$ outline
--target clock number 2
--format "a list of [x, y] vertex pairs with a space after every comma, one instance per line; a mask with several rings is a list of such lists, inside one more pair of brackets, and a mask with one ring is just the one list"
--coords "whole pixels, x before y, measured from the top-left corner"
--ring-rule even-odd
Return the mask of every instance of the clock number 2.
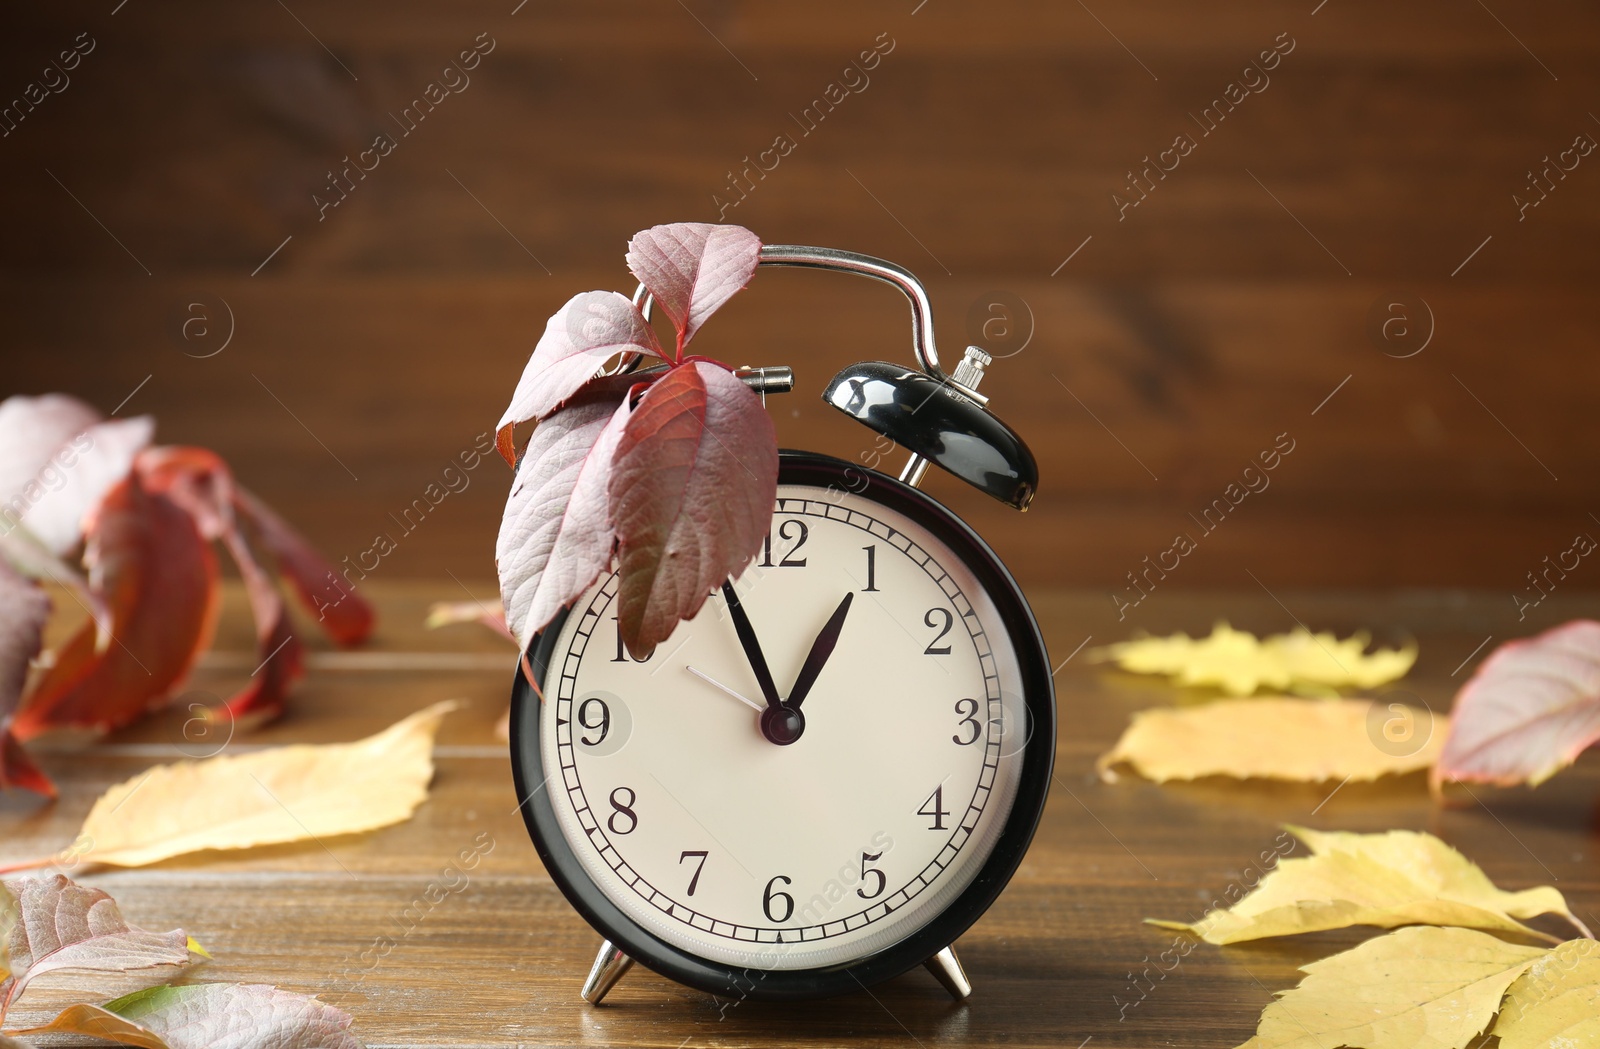
[[949, 811], [943, 808], [941, 784], [918, 810], [917, 814], [932, 817], [934, 822], [928, 829], [933, 830], [941, 830], [946, 829], [942, 819], [949, 815]]
[[[780, 881], [786, 885], [792, 884], [792, 879], [786, 876], [776, 876], [768, 882], [763, 894], [763, 910], [768, 920], [779, 923], [787, 921], [792, 916], [794, 909], [794, 900], [791, 895], [780, 890], [774, 892], [774, 885]], [[774, 914], [773, 909], [775, 900], [782, 900], [783, 911], [781, 915]]]
[[[607, 820], [607, 825], [612, 832], [621, 835], [631, 834], [636, 828], [638, 823], [637, 815], [631, 807], [636, 803], [636, 793], [631, 787], [621, 786], [614, 789], [610, 795], [610, 802], [614, 810]], [[626, 817], [626, 827], [618, 826], [618, 817]]]
[[863, 852], [861, 859], [861, 872], [863, 884], [869, 876], [875, 876], [877, 880], [875, 889], [870, 893], [861, 888], [857, 888], [856, 892], [859, 897], [866, 900], [871, 900], [882, 894], [886, 886], [886, 876], [882, 870], [868, 866], [868, 861], [878, 861], [883, 854], [870, 854]]
[[[924, 654], [931, 655], [950, 655], [952, 650], [950, 645], [937, 644], [948, 635], [953, 625], [953, 613], [948, 609], [941, 607], [935, 607], [928, 610], [924, 618], [925, 625], [931, 628], [938, 628], [939, 632], [928, 645], [925, 649]], [[942, 616], [942, 629], [938, 622]]]
[[691, 857], [698, 857], [699, 862], [690, 880], [687, 890], [687, 896], [694, 896], [698, 882], [705, 865], [708, 854], [708, 850], [686, 850], [681, 853], [679, 862], [680, 866], [687, 859]]
[[979, 708], [978, 700], [970, 698], [963, 698], [955, 704], [955, 712], [962, 716], [957, 726], [971, 726], [971, 734], [969, 738], [963, 739], [958, 735], [953, 734], [951, 738], [957, 745], [966, 746], [974, 744], [980, 738], [983, 728], [975, 716]]

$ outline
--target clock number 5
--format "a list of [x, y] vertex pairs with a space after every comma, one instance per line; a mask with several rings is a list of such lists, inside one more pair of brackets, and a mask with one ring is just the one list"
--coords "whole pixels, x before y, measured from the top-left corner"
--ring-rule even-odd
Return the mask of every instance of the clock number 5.
[[886, 886], [886, 876], [882, 870], [866, 866], [869, 861], [876, 861], [880, 859], [882, 854], [870, 854], [863, 852], [861, 860], [861, 873], [864, 884], [868, 876], [875, 876], [877, 880], [876, 886], [872, 892], [866, 892], [862, 887], [856, 890], [858, 897], [869, 901], [882, 894]]
[[[786, 876], [776, 876], [769, 881], [763, 894], [763, 910], [768, 920], [779, 923], [787, 921], [792, 916], [794, 909], [794, 900], [792, 896], [780, 890], [774, 892], [774, 885], [781, 882], [787, 885], [792, 884], [792, 879]], [[779, 915], [773, 913], [774, 900], [783, 900], [783, 913]]]
[[681, 866], [685, 859], [698, 856], [699, 862], [690, 880], [686, 894], [693, 897], [700, 877], [703, 871], [708, 854], [707, 850], [682, 851], [679, 862]]
[[941, 830], [946, 829], [942, 819], [949, 815], [949, 811], [943, 808], [941, 784], [918, 810], [917, 814], [932, 817], [934, 822], [928, 829], [935, 830]]

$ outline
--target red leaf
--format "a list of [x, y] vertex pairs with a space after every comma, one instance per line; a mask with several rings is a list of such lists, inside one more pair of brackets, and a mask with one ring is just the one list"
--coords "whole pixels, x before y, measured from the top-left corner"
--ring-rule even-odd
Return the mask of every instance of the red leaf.
[[235, 488], [230, 470], [220, 456], [203, 448], [174, 446], [150, 450], [140, 456], [135, 466], [146, 489], [169, 496], [192, 516], [204, 539], [223, 542], [240, 571], [257, 629], [259, 664], [248, 685], [224, 704], [227, 714], [235, 720], [267, 721], [280, 715], [291, 686], [303, 676], [303, 647], [292, 631], [287, 610], [275, 583], [262, 566], [235, 519]]
[[673, 369], [648, 389], [628, 420], [615, 455], [608, 491], [619, 544], [620, 575], [619, 622], [624, 641], [635, 656], [643, 657], [701, 607], [709, 591], [740, 570], [755, 555], [768, 531], [776, 491], [777, 453], [774, 426], [756, 394], [725, 369], [706, 362], [695, 362]]
[[0, 558], [0, 790], [18, 787], [51, 797], [57, 794], [52, 783], [30, 760], [11, 733], [10, 721], [21, 697], [31, 660], [40, 650], [44, 625], [50, 612], [50, 602], [43, 590], [14, 571], [4, 560]]
[[234, 508], [246, 527], [273, 558], [279, 573], [289, 581], [307, 609], [316, 614], [321, 628], [341, 647], [359, 645], [370, 636], [375, 624], [375, 611], [295, 529], [257, 497], [242, 487], [234, 485]]
[[749, 282], [757, 265], [761, 243], [754, 233], [740, 226], [699, 223], [662, 224], [636, 234], [630, 242], [627, 260], [631, 272], [648, 288], [657, 304], [673, 322], [678, 334], [677, 348], [679, 355], [706, 319]]
[[109, 492], [91, 520], [86, 556], [93, 585], [105, 595], [112, 613], [113, 641], [96, 654], [93, 623], [87, 623], [68, 641], [18, 712], [12, 730], [24, 741], [53, 728], [70, 727], [104, 731], [126, 724], [165, 700], [209, 643], [218, 611], [218, 567], [213, 553], [188, 512], [166, 495], [146, 492], [135, 472]]
[[625, 391], [620, 400], [606, 398], [573, 404], [544, 419], [535, 430], [522, 459], [503, 516], [495, 551], [507, 624], [523, 650], [560, 609], [581, 595], [610, 563], [615, 533], [607, 494], [614, 454], [630, 415]]
[[19, 523], [44, 547], [58, 556], [76, 547], [83, 535], [82, 524], [108, 490], [128, 473], [135, 454], [149, 444], [155, 423], [148, 417], [103, 422], [89, 405], [65, 395], [52, 394], [39, 397], [14, 396], [0, 404], [0, 502], [4, 502], [0, 531], [8, 532]]
[[1496, 649], [1457, 695], [1444, 751], [1431, 776], [1436, 791], [1446, 781], [1484, 782], [1502, 785], [1525, 783], [1535, 786], [1574, 761], [1580, 752], [1600, 740], [1600, 621], [1576, 620], [1532, 638], [1509, 642]]
[[497, 425], [497, 448], [508, 463], [514, 465], [513, 426], [545, 417], [594, 379], [598, 370], [611, 358], [620, 353], [639, 353], [662, 358], [663, 354], [652, 331], [630, 299], [616, 292], [594, 291], [576, 295], [551, 317], [522, 375], [511, 402]]

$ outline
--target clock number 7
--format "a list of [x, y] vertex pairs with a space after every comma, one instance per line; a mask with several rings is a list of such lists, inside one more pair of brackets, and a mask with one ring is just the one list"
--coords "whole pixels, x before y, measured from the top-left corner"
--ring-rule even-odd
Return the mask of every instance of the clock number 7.
[[681, 852], [679, 863], [681, 866], [685, 859], [698, 856], [699, 862], [690, 880], [686, 894], [693, 897], [700, 877], [703, 871], [708, 854], [708, 850], [690, 850]]
[[946, 829], [942, 819], [950, 814], [948, 810], [944, 809], [942, 799], [942, 783], [918, 810], [917, 814], [932, 817], [934, 821], [929, 830], [941, 830]]

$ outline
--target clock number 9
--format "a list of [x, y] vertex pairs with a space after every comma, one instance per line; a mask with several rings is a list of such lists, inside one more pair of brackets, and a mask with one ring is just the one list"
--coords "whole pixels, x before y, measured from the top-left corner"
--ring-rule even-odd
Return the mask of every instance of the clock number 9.
[[[938, 628], [939, 632], [925, 649], [924, 654], [929, 655], [950, 655], [952, 650], [950, 645], [941, 645], [937, 644], [948, 635], [953, 625], [953, 613], [948, 609], [941, 607], [935, 607], [928, 610], [924, 618], [925, 625], [931, 628]], [[942, 616], [942, 629], [938, 622]]]
[[[631, 806], [636, 803], [636, 793], [631, 787], [621, 786], [614, 789], [610, 795], [610, 802], [614, 810], [607, 820], [607, 825], [612, 832], [621, 835], [630, 834], [637, 828], [638, 818]], [[626, 828], [617, 825], [619, 816], [626, 818]]]
[[[610, 732], [611, 716], [609, 708], [605, 701], [597, 697], [586, 698], [580, 705], [577, 714], [577, 721], [583, 729], [599, 730], [599, 737], [591, 739], [587, 736], [579, 736], [580, 743], [592, 747], [597, 746], [604, 741]], [[588, 713], [592, 704], [597, 704], [599, 708], [599, 720], [591, 721]]]
[[869, 875], [877, 878], [876, 888], [870, 894], [862, 888], [856, 888], [857, 895], [864, 900], [871, 900], [882, 894], [886, 886], [886, 876], [881, 869], [867, 867], [868, 861], [876, 861], [880, 859], [882, 854], [870, 854], [863, 852], [861, 860], [861, 876], [864, 883]]
[[982, 734], [982, 728], [975, 716], [979, 708], [979, 704], [977, 700], [970, 698], [964, 698], [957, 701], [954, 708], [956, 713], [962, 716], [957, 726], [971, 726], [971, 738], [963, 739], [958, 735], [952, 735], [952, 741], [961, 746], [967, 746], [976, 743]]
[[[786, 876], [776, 876], [767, 883], [762, 900], [764, 913], [769, 921], [779, 923], [787, 921], [794, 913], [794, 900], [792, 896], [780, 890], [775, 892], [773, 886], [780, 881], [786, 885], [792, 884], [792, 879]], [[773, 913], [773, 902], [780, 899], [783, 901], [783, 912], [780, 916]]]

